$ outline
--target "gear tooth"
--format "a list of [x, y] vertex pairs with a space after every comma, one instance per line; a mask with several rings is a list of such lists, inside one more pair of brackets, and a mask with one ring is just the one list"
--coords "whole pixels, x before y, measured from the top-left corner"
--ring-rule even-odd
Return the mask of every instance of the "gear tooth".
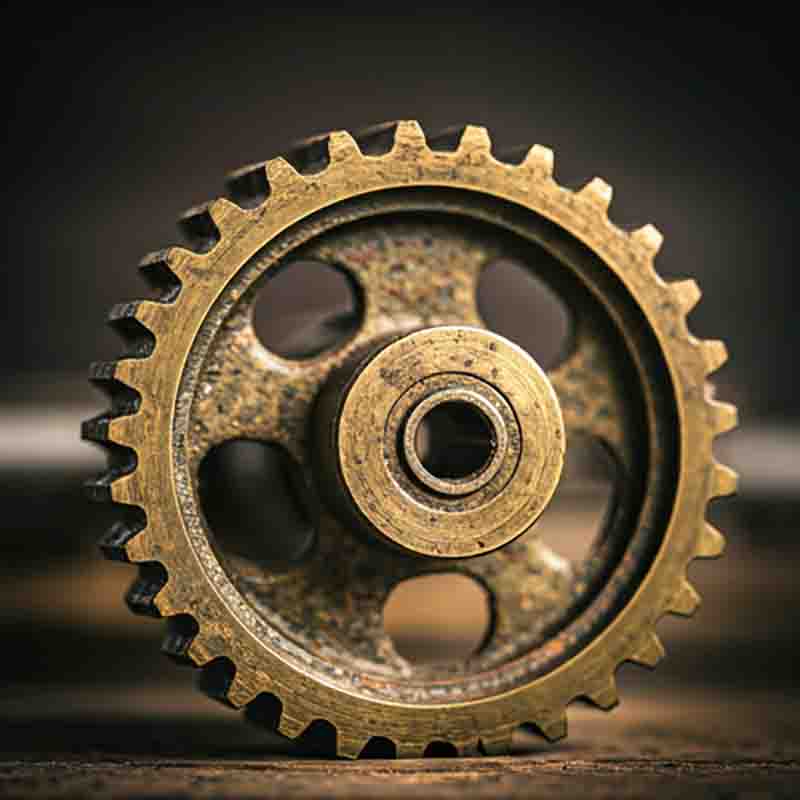
[[728, 466], [715, 462], [713, 469], [710, 496], [717, 497], [731, 495], [736, 492], [738, 481], [738, 474]]
[[658, 663], [665, 655], [665, 650], [658, 636], [653, 632], [649, 632], [641, 640], [631, 656], [629, 660], [640, 665], [651, 668], [655, 667]]
[[143, 300], [137, 302], [132, 310], [136, 320], [150, 332], [157, 332], [159, 327], [162, 327], [163, 320], [170, 312], [165, 303], [159, 301], [147, 300]]
[[247, 212], [237, 205], [224, 197], [220, 197], [216, 200], [191, 208], [183, 213], [178, 222], [181, 229], [195, 252], [204, 254], [210, 252], [222, 238], [229, 236], [240, 228], [247, 216]]
[[241, 708], [251, 703], [261, 692], [263, 688], [256, 688], [258, 681], [250, 674], [241, 669], [237, 669], [232, 682], [227, 691], [227, 700], [229, 704], [236, 708]]
[[110, 491], [112, 502], [127, 505], [140, 505], [140, 500], [134, 478], [135, 464], [130, 470], [120, 475], [114, 475], [110, 484]]
[[298, 713], [296, 709], [288, 710], [286, 704], [283, 702], [283, 712], [280, 717], [277, 727], [277, 731], [288, 738], [296, 739], [302, 735], [304, 731], [310, 727], [313, 721], [312, 717]]
[[716, 528], [709, 523], [705, 523], [697, 546], [696, 555], [702, 558], [715, 558], [721, 556], [724, 551], [726, 543], [725, 538]]
[[197, 261], [197, 254], [184, 248], [175, 246], [147, 254], [139, 263], [139, 270], [146, 281], [157, 294], [156, 298], [159, 302], [168, 304], [174, 302], [178, 296], [182, 287], [182, 282], [190, 270], [191, 266]]
[[141, 528], [137, 531], [133, 531], [124, 543], [125, 560], [132, 563], [139, 563], [155, 560], [158, 554], [153, 548], [151, 541], [145, 532], [143, 522]]
[[146, 517], [143, 510], [136, 507], [128, 507], [124, 512], [121, 517], [114, 522], [97, 544], [106, 559], [128, 563], [134, 560], [129, 557], [128, 549], [139, 534], [146, 528]]
[[613, 191], [612, 187], [600, 178], [595, 177], [579, 190], [578, 195], [586, 200], [606, 214], [610, 205], [612, 199]]
[[104, 412], [81, 423], [81, 438], [87, 441], [103, 444], [110, 442], [126, 447], [131, 447], [131, 443], [125, 433], [117, 424], [120, 420], [128, 417], [116, 418], [109, 412]]
[[198, 631], [186, 649], [185, 653], [192, 663], [198, 666], [203, 667], [213, 660], [218, 657], [214, 643], [210, 637], [207, 630], [200, 626]]
[[427, 137], [427, 144], [432, 151], [443, 152], [459, 152], [463, 154], [471, 153], [489, 155], [492, 148], [492, 144], [489, 132], [485, 127], [473, 125], [463, 125], [451, 127], [435, 133]]
[[588, 692], [585, 696], [590, 702], [599, 708], [605, 710], [609, 710], [615, 707], [619, 703], [619, 699], [616, 681], [613, 675], [609, 675], [604, 681]]
[[260, 162], [242, 167], [230, 173], [226, 179], [226, 188], [230, 199], [242, 208], [253, 209], [260, 207], [266, 201], [270, 192], [266, 166], [266, 162]]
[[285, 157], [277, 157], [266, 162], [266, 170], [268, 183], [270, 190], [270, 196], [279, 193], [288, 195], [305, 187], [306, 180]]
[[155, 338], [150, 326], [154, 317], [151, 306], [155, 305], [144, 300], [118, 304], [112, 307], [107, 316], [107, 322], [121, 338], [125, 344], [124, 358], [133, 358], [138, 359], [145, 358], [152, 354], [155, 347]]
[[140, 365], [143, 359], [137, 358], [126, 358], [113, 362], [112, 361], [113, 379], [131, 389], [135, 390], [139, 383], [139, 375]]
[[[196, 620], [190, 614], [178, 614], [169, 618], [167, 624], [167, 632], [162, 644], [162, 652], [180, 664], [192, 665], [195, 663], [189, 655], [191, 646], [200, 629]], [[169, 582], [158, 596], [161, 601], [159, 608], [163, 616], [169, 613], [165, 607], [172, 605], [169, 598]]]
[[675, 614], [688, 617], [693, 615], [701, 603], [701, 597], [690, 583], [685, 579], [681, 584], [679, 588], [669, 605], [669, 611]]
[[419, 759], [423, 758], [426, 747], [423, 743], [418, 742], [393, 740], [395, 747], [396, 757], [399, 759]]
[[343, 734], [340, 730], [337, 730], [336, 749], [337, 756], [353, 759], [358, 758], [361, 753], [365, 748], [370, 738], [368, 735], [355, 735], [348, 733]]
[[471, 125], [467, 125], [463, 130], [458, 147], [459, 151], [480, 153], [488, 155], [491, 151], [492, 147], [491, 137], [488, 129], [482, 126]]
[[728, 354], [726, 346], [722, 341], [716, 340], [704, 340], [701, 344], [706, 371], [706, 375], [710, 375], [722, 367], [728, 361]]
[[738, 412], [736, 407], [732, 404], [716, 401], [712, 401], [710, 405], [713, 421], [714, 432], [718, 435], [723, 434], [730, 431], [736, 427], [738, 423]]
[[113, 416], [136, 413], [140, 405], [141, 397], [136, 388], [138, 358], [114, 361], [95, 362], [90, 366], [89, 375], [89, 380], [110, 397], [113, 405], [112, 412]]
[[659, 230], [652, 224], [647, 224], [631, 233], [631, 238], [646, 251], [649, 258], [655, 257], [661, 248], [663, 241], [663, 236]]
[[[166, 583], [157, 598], [156, 603], [162, 616], [169, 618], [168, 631], [175, 626], [186, 632], [191, 628], [193, 638], [199, 629], [198, 625], [185, 608], [178, 588], [169, 578], [168, 573]], [[150, 560], [161, 563], [155, 559]]]
[[292, 147], [287, 155], [286, 159], [300, 175], [317, 175], [326, 169], [333, 162], [340, 162], [349, 160], [355, 157], [360, 157], [360, 151], [353, 137], [347, 131], [335, 131], [301, 141]]
[[[99, 416], [109, 421], [116, 417], [121, 417], [135, 414], [140, 409], [142, 398], [138, 391], [117, 376], [120, 371], [120, 361], [102, 361], [93, 363], [89, 369], [89, 380], [107, 395], [111, 402], [111, 409]], [[108, 428], [103, 429], [99, 423], [95, 425], [90, 419], [88, 427], [83, 430], [90, 441], [106, 441], [97, 437], [103, 435], [108, 438]]]
[[554, 152], [549, 148], [538, 144], [531, 147], [522, 165], [533, 169], [534, 173], [543, 179], [551, 179], [554, 171]]
[[256, 688], [258, 678], [241, 666], [237, 667], [231, 659], [225, 656], [216, 657], [206, 660], [208, 648], [206, 645], [203, 652], [199, 652], [202, 636], [198, 635], [190, 646], [188, 654], [195, 663], [202, 663], [203, 667], [198, 680], [198, 688], [208, 696], [236, 709], [242, 708], [255, 700], [263, 690]]
[[533, 724], [542, 734], [550, 743], [566, 738], [568, 727], [566, 711], [563, 711], [556, 715], [538, 720]]
[[674, 282], [669, 285], [675, 299], [683, 314], [686, 315], [697, 305], [702, 295], [699, 285], [693, 278]]
[[138, 505], [136, 501], [131, 501], [132, 495], [130, 491], [129, 480], [131, 474], [135, 470], [137, 463], [136, 453], [131, 449], [107, 440], [102, 443], [107, 452], [108, 460], [108, 466], [107, 471], [96, 478], [86, 482], [84, 486], [88, 498], [94, 502], [114, 502], [126, 505]]
[[130, 416], [114, 417], [109, 418], [106, 425], [107, 438], [117, 444], [133, 449], [134, 445], [140, 441], [142, 436], [141, 427], [141, 417], [139, 413]]
[[[195, 643], [201, 638], [198, 636], [189, 651], [189, 655], [195, 663], [202, 664], [202, 668], [197, 681], [198, 688], [206, 695], [230, 707], [239, 708], [247, 702], [255, 698], [258, 692], [242, 693], [243, 685], [237, 682], [237, 676], [239, 672], [231, 659], [224, 656], [212, 658], [204, 662], [198, 660], [197, 655], [194, 651]], [[236, 702], [242, 698], [243, 702]]]
[[128, 607], [135, 614], [159, 618], [161, 614], [156, 601], [157, 596], [164, 588], [167, 582], [167, 575], [163, 566], [154, 561], [140, 565], [138, 574], [126, 593], [125, 600]]
[[139, 410], [141, 403], [141, 396], [137, 390], [123, 382], [118, 376], [120, 362], [114, 361], [94, 362], [89, 369], [89, 380], [97, 388], [104, 392], [111, 402], [111, 409], [103, 414], [109, 418], [133, 414]]
[[219, 233], [220, 238], [229, 238], [240, 230], [250, 216], [247, 212], [238, 205], [227, 198], [221, 197], [208, 204], [208, 213], [212, 220], [215, 227]]
[[221, 238], [220, 232], [211, 213], [211, 203], [204, 203], [184, 211], [179, 217], [178, 225], [190, 248], [197, 254], [206, 254], [214, 248]]
[[330, 134], [328, 141], [328, 149], [330, 161], [334, 163], [349, 161], [354, 158], [360, 158], [361, 154], [354, 138], [348, 131], [335, 131]]
[[404, 120], [397, 123], [394, 134], [395, 148], [400, 148], [410, 150], [420, 150], [426, 148], [426, 140], [424, 132], [418, 122], [413, 120]]
[[116, 416], [115, 411], [106, 411], [81, 423], [81, 439], [103, 445], [108, 453], [116, 457], [115, 465], [124, 471], [135, 466], [134, 458], [131, 454], [133, 447], [138, 441], [138, 427], [135, 423], [139, 420], [137, 412], [130, 416]]

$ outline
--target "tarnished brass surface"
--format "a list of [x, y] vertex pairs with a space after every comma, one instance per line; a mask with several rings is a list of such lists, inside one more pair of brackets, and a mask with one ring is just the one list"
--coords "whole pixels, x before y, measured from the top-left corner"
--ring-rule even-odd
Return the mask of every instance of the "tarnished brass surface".
[[[337, 753], [356, 757], [374, 735], [390, 739], [400, 756], [420, 755], [431, 741], [450, 741], [462, 752], [503, 752], [516, 725], [532, 723], [550, 740], [566, 733], [566, 705], [581, 696], [606, 709], [617, 703], [614, 670], [626, 659], [652, 667], [664, 654], [654, 626], [664, 613], [691, 614], [700, 600], [685, 575], [692, 558], [719, 556], [724, 540], [703, 518], [709, 499], [735, 491], [735, 475], [712, 457], [713, 438], [735, 426], [735, 409], [712, 399], [705, 380], [727, 358], [721, 342], [696, 340], [688, 331], [685, 317], [700, 297], [694, 281], [666, 284], [653, 269], [661, 237], [651, 225], [628, 234], [607, 219], [612, 190], [597, 178], [575, 193], [554, 182], [551, 151], [535, 145], [521, 163], [508, 163], [492, 154], [490, 139], [481, 127], [427, 139], [417, 124], [404, 121], [354, 136], [339, 132], [302, 144], [291, 155], [245, 169], [232, 177], [232, 198], [190, 211], [184, 222], [194, 249], [170, 248], [146, 259], [142, 267], [162, 295], [113, 309], [111, 319], [131, 345], [127, 358], [93, 366], [92, 375], [113, 397], [112, 411], [84, 424], [84, 436], [109, 444], [112, 468], [91, 489], [93, 496], [119, 504], [122, 515], [102, 545], [112, 557], [141, 564], [132, 606], [170, 620], [165, 650], [202, 668], [206, 690], [294, 738], [322, 719], [335, 726]], [[275, 565], [224, 552], [204, 519], [198, 494], [198, 471], [205, 455], [217, 444], [240, 437], [283, 445], [320, 496], [314, 546], [297, 562]], [[383, 601], [398, 580], [444, 568], [479, 579], [492, 599], [493, 625], [483, 647], [465, 664], [412, 665], [396, 653], [382, 626]], [[252, 303], [277, 269], [311, 257], [345, 270], [361, 294], [363, 318], [345, 345], [301, 359], [282, 358], [264, 348], [253, 333]], [[541, 277], [565, 300], [574, 325], [571, 350], [545, 375], [511, 344], [486, 333], [474, 300], [480, 270], [494, 258], [535, 254]], [[603, 441], [618, 471], [616, 504], [589, 557], [568, 563], [537, 540], [534, 521], [556, 486], [563, 450], [562, 419], [567, 445], [582, 435]], [[491, 458], [469, 475], [438, 486], [414, 465], [416, 407], [440, 393], [484, 408], [493, 441]], [[390, 348], [407, 348], [435, 364], [403, 367], [396, 402], [390, 405], [391, 368], [378, 383], [369, 373]], [[399, 435], [362, 451], [359, 433], [384, 419]], [[415, 519], [405, 498], [423, 499], [438, 522]], [[452, 523], [437, 537], [437, 524], [447, 516], [477, 520], [474, 528]], [[489, 342], [510, 356], [464, 357]], [[347, 405], [361, 394], [370, 414]], [[486, 507], [504, 505], [506, 513], [486, 516]], [[437, 346], [452, 335], [472, 342]]]
[[[343, 393], [334, 388], [330, 401], [323, 390], [320, 447], [328, 446], [331, 451], [321, 480], [332, 485], [339, 483], [343, 504], [349, 498], [375, 532], [411, 552], [425, 556], [457, 558], [487, 553], [509, 542], [531, 527], [546, 505], [557, 486], [563, 462], [565, 436], [558, 402], [547, 378], [528, 353], [494, 333], [464, 326], [437, 326], [407, 334], [376, 353], [347, 382]], [[415, 440], [420, 422], [435, 406], [446, 403], [458, 403], [472, 408], [488, 421], [492, 442], [492, 456], [477, 471], [460, 478], [442, 478], [429, 473], [418, 457]]]

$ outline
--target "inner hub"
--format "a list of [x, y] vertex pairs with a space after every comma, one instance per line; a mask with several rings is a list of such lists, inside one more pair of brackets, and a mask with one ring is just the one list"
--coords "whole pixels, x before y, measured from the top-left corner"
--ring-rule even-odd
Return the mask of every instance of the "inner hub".
[[530, 356], [505, 338], [481, 329], [464, 326], [442, 326], [415, 331], [392, 342], [330, 380], [320, 396], [315, 414], [318, 484], [335, 509], [389, 543], [417, 555], [454, 558], [485, 554], [513, 540], [533, 524], [549, 502], [560, 477], [565, 443], [561, 410], [547, 377]]
[[[496, 474], [506, 453], [508, 435], [503, 418], [492, 403], [473, 390], [455, 386], [432, 393], [416, 406], [407, 419], [403, 436], [404, 456], [409, 467], [421, 482], [435, 491], [455, 495], [467, 494], [483, 486]], [[502, 402], [499, 394], [495, 400]]]

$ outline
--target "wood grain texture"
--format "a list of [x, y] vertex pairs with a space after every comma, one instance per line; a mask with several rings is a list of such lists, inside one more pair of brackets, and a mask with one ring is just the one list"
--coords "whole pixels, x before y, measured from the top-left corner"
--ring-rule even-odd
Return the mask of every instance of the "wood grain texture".
[[515, 735], [513, 756], [497, 758], [335, 761], [295, 758], [283, 743], [241, 723], [238, 717], [197, 698], [188, 685], [177, 688], [140, 687], [117, 699], [102, 687], [80, 691], [44, 690], [13, 703], [5, 696], [5, 738], [0, 766], [0, 796], [39, 797], [156, 797], [171, 796], [385, 798], [516, 797], [547, 798], [557, 795], [595, 798], [672, 797], [793, 797], [793, 789], [800, 784], [800, 720], [796, 703], [778, 692], [686, 690], [662, 683], [651, 690], [637, 688], [611, 716], [586, 706], [573, 706], [570, 711], [571, 737], [565, 744], [550, 746], [525, 732]]

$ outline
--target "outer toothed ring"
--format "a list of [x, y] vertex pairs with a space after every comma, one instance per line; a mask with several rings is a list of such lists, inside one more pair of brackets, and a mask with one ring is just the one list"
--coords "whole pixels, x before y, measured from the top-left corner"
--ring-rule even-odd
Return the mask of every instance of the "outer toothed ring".
[[[617, 701], [613, 672], [626, 659], [652, 667], [664, 654], [654, 627], [664, 613], [692, 614], [700, 599], [685, 577], [691, 559], [720, 555], [725, 540], [703, 519], [709, 499], [735, 491], [735, 474], [712, 458], [713, 438], [736, 425], [735, 408], [712, 400], [705, 381], [727, 358], [722, 343], [694, 339], [685, 317], [700, 297], [695, 282], [664, 283], [653, 268], [661, 237], [651, 225], [628, 234], [608, 221], [611, 188], [597, 178], [575, 193], [554, 182], [552, 153], [537, 145], [517, 164], [494, 157], [486, 130], [475, 127], [426, 139], [417, 123], [402, 121], [352, 136], [342, 131], [304, 143], [290, 155], [239, 171], [231, 179], [232, 197], [189, 212], [184, 222], [194, 249], [172, 248], [144, 259], [143, 271], [162, 292], [160, 298], [113, 308], [110, 321], [132, 345], [126, 358], [92, 367], [92, 377], [112, 395], [112, 411], [84, 423], [83, 435], [109, 446], [110, 470], [89, 488], [93, 497], [120, 505], [120, 518], [101, 544], [110, 557], [140, 564], [140, 576], [127, 597], [132, 609], [169, 618], [166, 651], [203, 668], [204, 688], [236, 708], [253, 704], [262, 720], [294, 738], [319, 719], [335, 726], [337, 753], [356, 757], [374, 735], [390, 739], [400, 756], [422, 755], [430, 741], [450, 741], [462, 752], [504, 752], [517, 725], [531, 722], [551, 741], [566, 734], [566, 705], [579, 696], [610, 709]], [[198, 501], [197, 476], [202, 459], [216, 444], [237, 436], [275, 441], [291, 452], [323, 499], [315, 547], [300, 564], [279, 572], [232, 557], [217, 548]], [[255, 339], [250, 316], [255, 295], [279, 266], [299, 257], [315, 257], [348, 271], [366, 299], [359, 331], [339, 351], [291, 363], [265, 350]], [[381, 628], [380, 604], [397, 580], [444, 567], [477, 577], [493, 596], [494, 628], [483, 648], [465, 663], [438, 668], [411, 666], [395, 652]], [[576, 325], [572, 349], [562, 364], [546, 373], [513, 345], [485, 331], [474, 301], [475, 280], [486, 260], [512, 252], [523, 257], [532, 247], [551, 255], [544, 278], [567, 299]], [[586, 564], [565, 566], [537, 541], [535, 519], [546, 507], [560, 473], [565, 433], [598, 437], [613, 452], [624, 481], [614, 513]], [[457, 400], [483, 414], [494, 448], [469, 476], [436, 484], [415, 459], [414, 426], [434, 405]], [[373, 400], [356, 408], [347, 401], [360, 392]], [[359, 449], [359, 437], [373, 431], [374, 447]], [[389, 351], [398, 369], [380, 366]]]

